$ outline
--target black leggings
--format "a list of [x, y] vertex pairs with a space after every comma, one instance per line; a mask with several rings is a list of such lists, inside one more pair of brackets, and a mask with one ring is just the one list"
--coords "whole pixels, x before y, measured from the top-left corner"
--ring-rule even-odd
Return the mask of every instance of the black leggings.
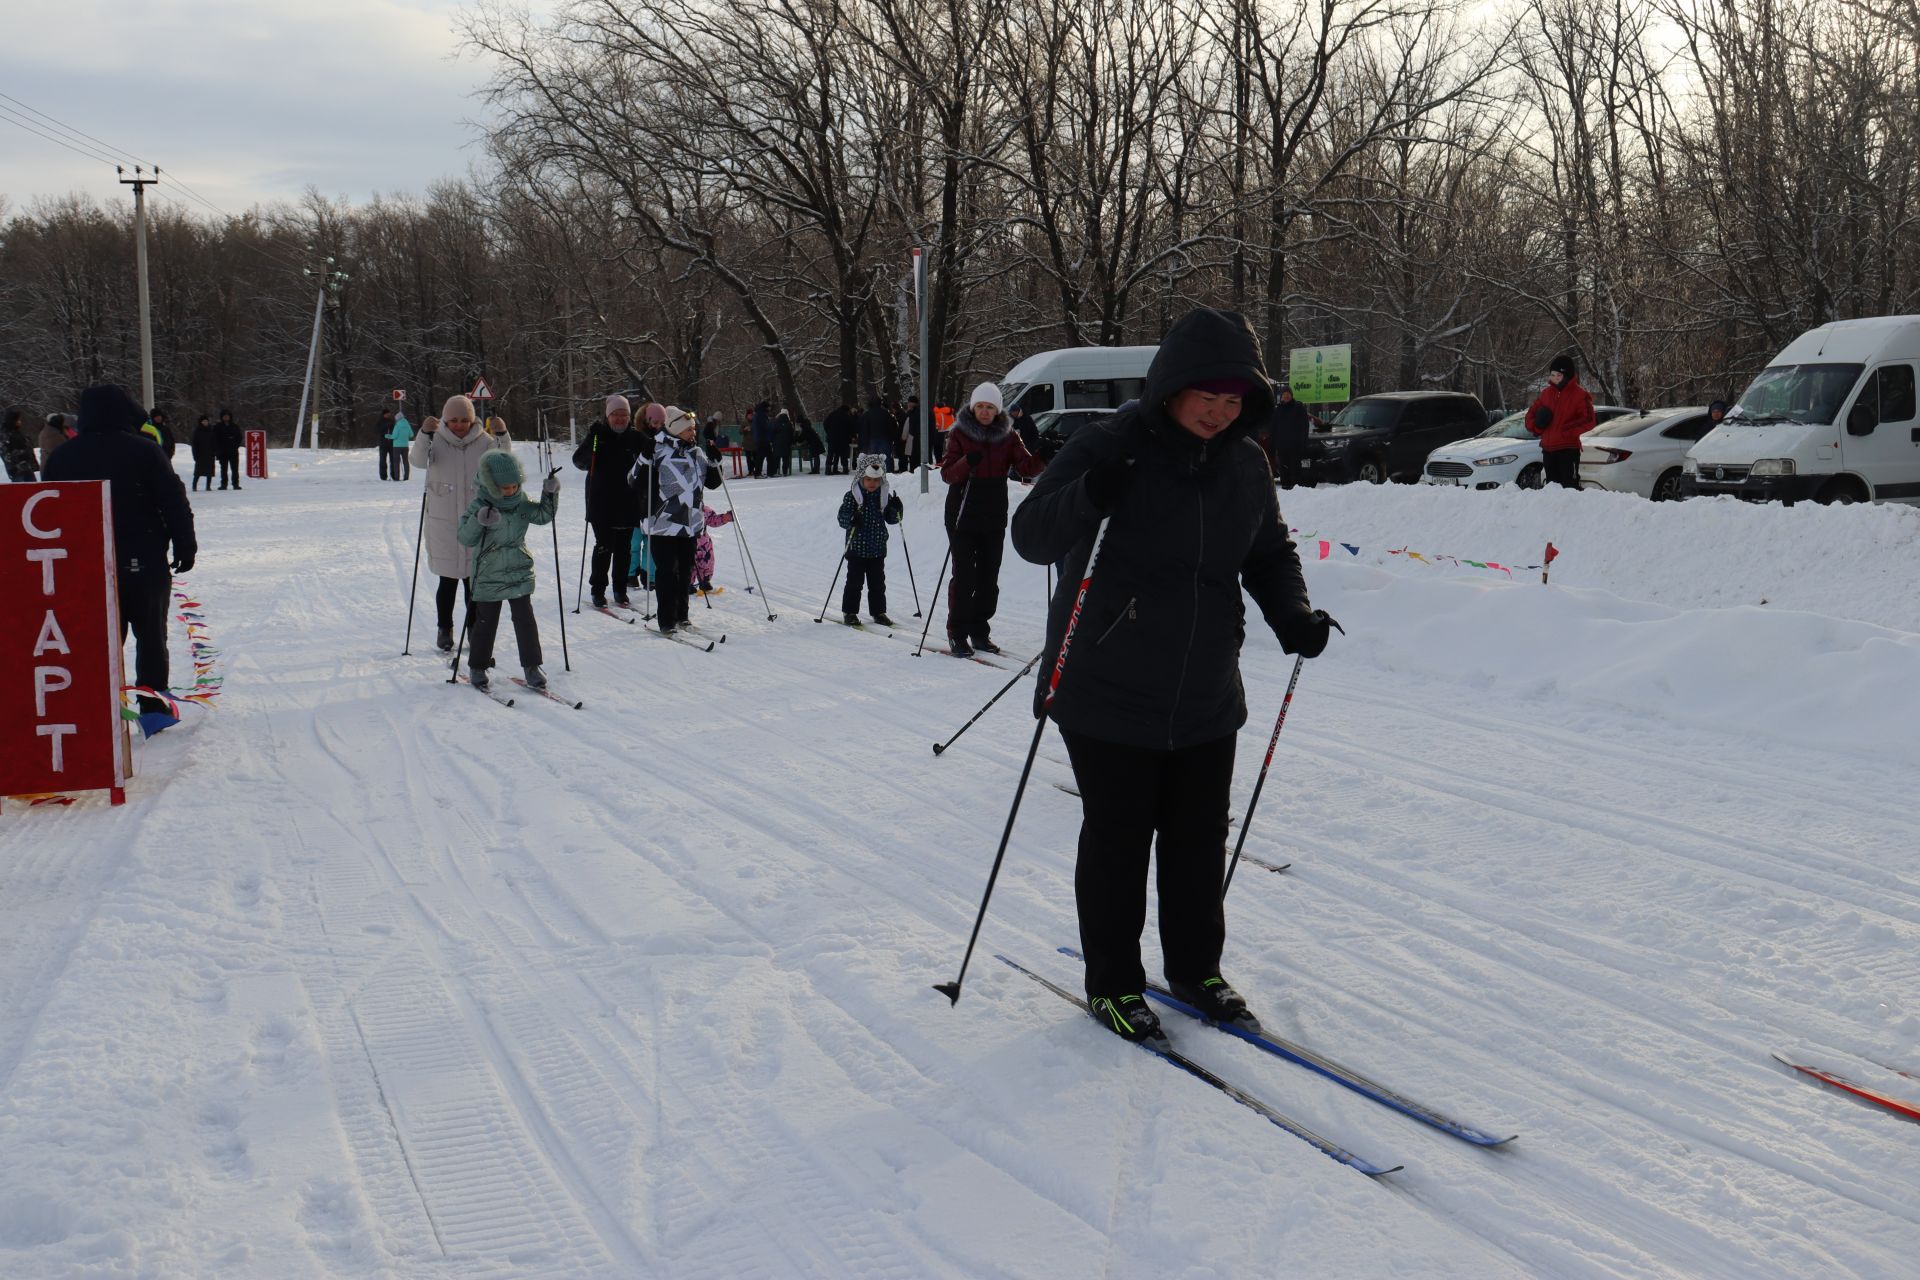
[[949, 595], [948, 633], [953, 639], [989, 640], [991, 622], [997, 610], [999, 573], [1004, 549], [1005, 533], [1003, 527], [989, 533], [958, 529], [950, 534], [952, 565]]
[[451, 629], [453, 622], [453, 610], [456, 596], [464, 585], [466, 606], [465, 621], [470, 626], [473, 619], [473, 605], [471, 584], [467, 579], [440, 577], [436, 595], [438, 625], [442, 628]]
[[1222, 896], [1230, 787], [1236, 740], [1234, 736], [1175, 750], [1155, 750], [1114, 744], [1062, 729], [1084, 808], [1074, 880], [1088, 995], [1109, 996], [1141, 992], [1146, 981], [1138, 942], [1146, 920], [1148, 859], [1157, 833], [1157, 885], [1164, 972], [1167, 979], [1195, 983], [1218, 973], [1225, 933]]
[[[476, 604], [473, 612], [469, 666], [475, 670], [484, 670], [493, 665], [493, 651], [499, 625], [502, 601], [483, 601]], [[521, 666], [532, 667], [542, 664], [541, 644], [531, 603], [531, 595], [512, 598], [504, 603], [510, 606]]]

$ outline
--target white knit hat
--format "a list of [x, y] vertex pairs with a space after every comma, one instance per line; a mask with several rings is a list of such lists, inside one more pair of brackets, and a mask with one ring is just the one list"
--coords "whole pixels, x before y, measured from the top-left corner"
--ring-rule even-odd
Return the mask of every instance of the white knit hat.
[[629, 403], [625, 395], [613, 394], [606, 397], [604, 405], [604, 413], [608, 418], [617, 412], [631, 412]]
[[969, 408], [980, 403], [989, 403], [997, 410], [1004, 408], [1000, 388], [994, 382], [983, 382], [974, 389], [967, 402]]
[[477, 417], [473, 403], [467, 396], [457, 394], [448, 398], [445, 402], [440, 416], [442, 420], [457, 418], [472, 420]]

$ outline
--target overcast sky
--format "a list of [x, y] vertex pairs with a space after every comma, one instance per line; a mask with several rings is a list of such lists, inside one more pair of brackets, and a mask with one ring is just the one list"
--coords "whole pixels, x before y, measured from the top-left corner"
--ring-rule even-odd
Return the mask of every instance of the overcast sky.
[[[482, 114], [473, 94], [486, 70], [472, 54], [460, 54], [453, 28], [460, 0], [0, 0], [0, 92], [119, 148], [152, 160], [228, 211], [238, 213], [254, 203], [298, 198], [307, 186], [360, 203], [374, 193], [418, 193], [437, 178], [464, 176], [477, 156], [476, 132], [466, 123]], [[16, 213], [38, 196], [81, 192], [103, 200], [127, 198], [111, 168], [27, 133], [0, 111], [0, 193]], [[17, 103], [0, 98], [0, 107], [24, 115]]]

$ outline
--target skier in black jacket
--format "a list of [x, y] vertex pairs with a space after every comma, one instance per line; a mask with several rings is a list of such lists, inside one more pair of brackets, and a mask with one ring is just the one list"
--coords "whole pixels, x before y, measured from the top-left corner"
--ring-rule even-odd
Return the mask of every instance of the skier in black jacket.
[[[1226, 928], [1221, 901], [1235, 735], [1248, 716], [1238, 665], [1245, 624], [1242, 584], [1287, 652], [1318, 656], [1333, 622], [1309, 603], [1299, 557], [1279, 514], [1270, 469], [1248, 430], [1267, 419], [1273, 399], [1255, 335], [1243, 316], [1202, 308], [1176, 321], [1157, 350], [1139, 403], [1074, 432], [1013, 516], [1016, 552], [1034, 563], [1068, 562], [1050, 607], [1047, 654], [1056, 654], [1102, 518], [1110, 522], [1050, 713], [1066, 743], [1084, 805], [1075, 883], [1088, 993], [1098, 1019], [1129, 1040], [1159, 1036], [1158, 1020], [1146, 1004], [1139, 938], [1145, 922], [1148, 855], [1158, 834], [1157, 882], [1166, 978], [1175, 994], [1217, 1021], [1258, 1027], [1244, 1001], [1219, 975]], [[1034, 709], [1041, 715], [1053, 662], [1044, 663]]]
[[640, 499], [627, 485], [626, 476], [642, 453], [651, 449], [651, 438], [631, 426], [631, 408], [625, 396], [609, 395], [604, 403], [604, 419], [594, 422], [573, 455], [573, 465], [587, 473], [586, 516], [595, 536], [589, 582], [595, 608], [606, 608], [609, 571], [611, 567], [614, 603], [625, 608], [629, 603], [627, 592], [631, 576], [632, 536], [642, 514]]
[[221, 482], [219, 488], [225, 491], [229, 486], [228, 481], [230, 476], [233, 490], [240, 490], [240, 455], [244, 442], [243, 431], [235, 421], [230, 410], [222, 409], [215, 427], [216, 456], [219, 466]]
[[[164, 455], [137, 433], [146, 416], [121, 386], [105, 385], [88, 388], [80, 397], [78, 433], [48, 460], [43, 477], [48, 481], [109, 480], [123, 639], [130, 628], [136, 641], [135, 684], [165, 691], [170, 675], [167, 634], [172, 572], [185, 574], [193, 568], [197, 547], [191, 508], [184, 489]], [[172, 722], [162, 701], [142, 695], [139, 700], [143, 728], [150, 734]]]

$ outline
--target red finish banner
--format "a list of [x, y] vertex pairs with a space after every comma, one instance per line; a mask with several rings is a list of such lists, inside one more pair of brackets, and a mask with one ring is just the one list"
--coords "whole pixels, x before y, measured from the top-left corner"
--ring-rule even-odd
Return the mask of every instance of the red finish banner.
[[264, 430], [251, 429], [244, 432], [246, 455], [246, 476], [251, 479], [268, 479], [266, 434]]
[[120, 713], [123, 664], [109, 486], [104, 481], [0, 484], [0, 654], [0, 795], [109, 788], [118, 804], [127, 775], [126, 743]]

